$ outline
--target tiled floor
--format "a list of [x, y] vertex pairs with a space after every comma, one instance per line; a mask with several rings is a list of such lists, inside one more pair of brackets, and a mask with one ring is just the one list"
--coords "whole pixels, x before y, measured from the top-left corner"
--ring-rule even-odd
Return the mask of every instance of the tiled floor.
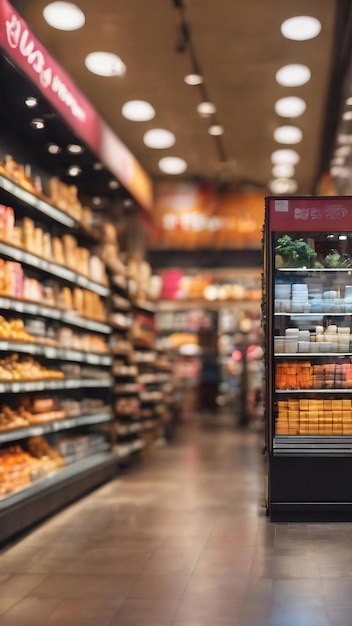
[[84, 625], [102, 626], [347, 626], [352, 624], [352, 524], [289, 524], [273, 525], [268, 522], [261, 507], [263, 482], [258, 437], [254, 433], [240, 434], [229, 430], [203, 430], [192, 429], [183, 440], [163, 449], [144, 463], [58, 515], [0, 556], [0, 626]]

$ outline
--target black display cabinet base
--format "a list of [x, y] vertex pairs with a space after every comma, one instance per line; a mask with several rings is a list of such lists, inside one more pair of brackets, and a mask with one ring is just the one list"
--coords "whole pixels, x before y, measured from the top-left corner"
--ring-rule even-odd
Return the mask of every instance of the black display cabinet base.
[[66, 506], [105, 482], [113, 478], [117, 469], [117, 460], [115, 455], [111, 453], [100, 453], [87, 458], [59, 471], [55, 474], [31, 485], [27, 488], [12, 495], [0, 502], [0, 544], [3, 544]]
[[269, 456], [269, 490], [268, 511], [271, 521], [278, 522], [303, 522], [352, 521], [352, 484], [350, 479], [352, 468], [352, 456], [318, 456], [314, 457], [302, 456]]

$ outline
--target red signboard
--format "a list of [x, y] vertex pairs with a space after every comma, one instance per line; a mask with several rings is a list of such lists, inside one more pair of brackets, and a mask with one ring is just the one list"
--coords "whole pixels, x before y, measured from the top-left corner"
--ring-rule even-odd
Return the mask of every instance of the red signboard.
[[100, 117], [91, 104], [79, 90], [68, 75], [48, 52], [30, 30], [22, 18], [7, 0], [0, 0], [0, 45], [8, 56], [29, 78], [59, 113], [76, 134], [90, 147], [97, 156], [131, 193], [144, 208], [150, 209], [152, 205], [152, 182], [132, 154]]
[[337, 197], [330, 196], [324, 197], [285, 197], [267, 197], [267, 204], [269, 208], [268, 222], [271, 231], [294, 232], [311, 232], [315, 231], [319, 232], [338, 231], [347, 231], [352, 230], [352, 198], [347, 196]]

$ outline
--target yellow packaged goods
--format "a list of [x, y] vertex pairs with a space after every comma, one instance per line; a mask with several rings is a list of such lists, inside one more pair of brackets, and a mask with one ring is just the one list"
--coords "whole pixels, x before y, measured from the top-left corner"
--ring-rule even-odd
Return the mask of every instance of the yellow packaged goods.
[[62, 241], [57, 237], [53, 237], [52, 240], [52, 248], [54, 261], [59, 264], [64, 265], [65, 265], [65, 262], [64, 253]]
[[68, 235], [63, 235], [63, 250], [64, 254], [65, 264], [72, 269], [74, 269], [77, 271], [81, 271], [77, 265], [77, 258], [76, 253], [77, 245], [77, 241], [74, 236]]
[[35, 228], [34, 233], [34, 249], [36, 254], [41, 257], [44, 257], [44, 234], [42, 229], [40, 228]]

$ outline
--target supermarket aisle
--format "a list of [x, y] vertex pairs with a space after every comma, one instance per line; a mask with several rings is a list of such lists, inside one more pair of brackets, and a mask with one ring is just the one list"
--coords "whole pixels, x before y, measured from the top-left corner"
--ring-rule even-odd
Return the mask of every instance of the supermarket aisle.
[[183, 442], [160, 451], [142, 467], [137, 467], [57, 516], [0, 556], [0, 622], [2, 626], [15, 625], [166, 626], [346, 626], [352, 623], [352, 525], [271, 525], [263, 515], [260, 505], [262, 486], [258, 440], [255, 434], [236, 433], [228, 429], [190, 432]]

